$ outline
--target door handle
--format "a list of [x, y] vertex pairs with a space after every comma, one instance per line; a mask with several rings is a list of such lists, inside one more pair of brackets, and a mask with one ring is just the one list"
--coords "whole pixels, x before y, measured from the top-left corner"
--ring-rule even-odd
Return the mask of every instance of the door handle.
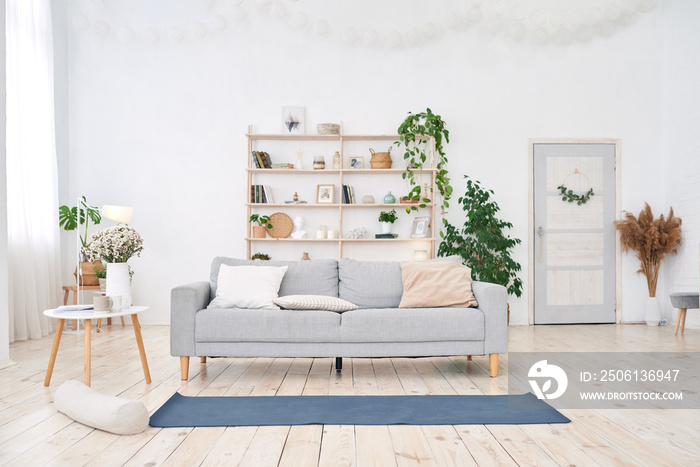
[[543, 262], [543, 240], [545, 232], [543, 228], [540, 226], [537, 231], [537, 234], [539, 238], [539, 255], [538, 262]]

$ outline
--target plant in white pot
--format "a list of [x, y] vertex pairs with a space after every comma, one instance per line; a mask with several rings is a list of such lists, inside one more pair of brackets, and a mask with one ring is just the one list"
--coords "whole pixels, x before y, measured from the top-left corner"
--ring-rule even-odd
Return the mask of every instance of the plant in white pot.
[[124, 308], [131, 306], [131, 292], [129, 268], [127, 261], [134, 256], [140, 256], [143, 246], [143, 240], [136, 230], [123, 223], [98, 232], [92, 236], [93, 240], [87, 248], [86, 253], [89, 259], [101, 259], [107, 263], [106, 294], [110, 296], [119, 294], [122, 298], [122, 304]]
[[626, 211], [623, 219], [615, 221], [615, 226], [620, 235], [621, 246], [624, 252], [631, 250], [636, 251], [641, 267], [637, 272], [645, 276], [647, 283], [649, 295], [646, 306], [645, 320], [649, 326], [657, 326], [661, 319], [658, 301], [656, 297], [656, 290], [660, 267], [665, 255], [672, 253], [677, 253], [677, 248], [681, 242], [681, 228], [682, 220], [674, 216], [672, 207], [666, 218], [662, 215], [656, 220], [649, 205], [645, 203], [645, 207], [637, 217]]
[[390, 210], [389, 212], [381, 211], [378, 218], [378, 219], [382, 227], [382, 233], [391, 233], [392, 224], [398, 219], [395, 209]]

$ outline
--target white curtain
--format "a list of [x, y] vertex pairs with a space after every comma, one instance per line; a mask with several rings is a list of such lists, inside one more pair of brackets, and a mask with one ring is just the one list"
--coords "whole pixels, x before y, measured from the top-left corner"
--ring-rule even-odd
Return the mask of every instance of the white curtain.
[[8, 252], [10, 323], [10, 341], [42, 338], [48, 334], [51, 322], [42, 314], [43, 310], [57, 307], [60, 299], [58, 208], [58, 189], [54, 118], [54, 93], [52, 21], [50, 0], [6, 0], [7, 76], [7, 196]]

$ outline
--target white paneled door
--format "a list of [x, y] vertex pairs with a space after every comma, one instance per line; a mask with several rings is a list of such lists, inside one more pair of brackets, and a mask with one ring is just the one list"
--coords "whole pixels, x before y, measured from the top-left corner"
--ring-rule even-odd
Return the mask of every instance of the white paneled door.
[[[613, 223], [615, 218], [615, 144], [538, 144], [533, 145], [534, 173], [534, 271], [534, 323], [540, 324], [615, 323], [615, 231]], [[573, 191], [576, 196], [583, 196], [591, 188], [594, 194], [583, 204], [564, 201], [558, 187], [562, 185]]]

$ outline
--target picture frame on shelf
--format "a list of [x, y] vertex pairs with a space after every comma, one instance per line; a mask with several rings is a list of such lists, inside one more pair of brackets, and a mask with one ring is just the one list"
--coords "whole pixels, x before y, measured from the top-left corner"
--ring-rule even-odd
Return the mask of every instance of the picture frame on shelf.
[[414, 218], [411, 230], [410, 238], [428, 238], [430, 234], [430, 217], [417, 217]]
[[282, 112], [283, 134], [305, 134], [305, 107], [295, 106], [286, 106], [282, 108]]
[[331, 184], [317, 184], [317, 193], [316, 204], [334, 204], [335, 185]]
[[363, 169], [364, 167], [364, 156], [350, 156], [349, 159], [348, 157], [349, 161], [348, 167], [351, 169]]

